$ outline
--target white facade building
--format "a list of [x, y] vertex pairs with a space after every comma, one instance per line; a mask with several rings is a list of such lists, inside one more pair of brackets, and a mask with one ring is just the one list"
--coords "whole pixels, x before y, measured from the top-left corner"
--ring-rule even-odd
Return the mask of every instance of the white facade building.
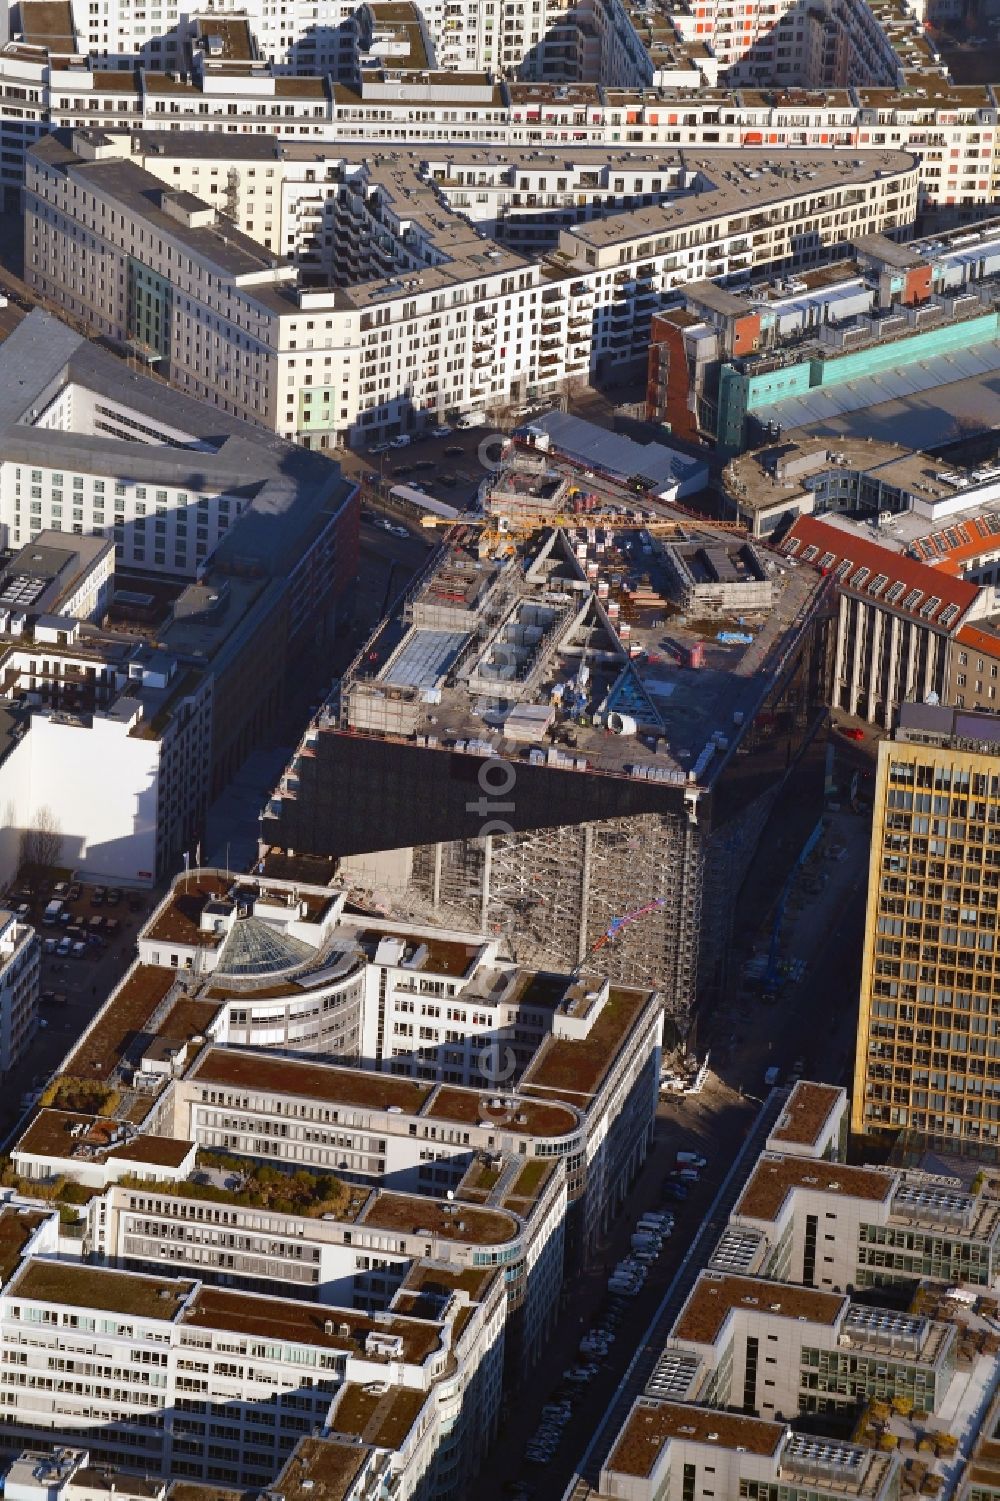
[[8, 1077], [17, 1064], [35, 1032], [40, 978], [40, 943], [31, 925], [22, 921], [12, 912], [0, 909], [0, 1073]]
[[[420, 426], [453, 410], [481, 410], [633, 366], [648, 337], [650, 317], [682, 283], [768, 264], [791, 267], [815, 262], [842, 239], [905, 225], [917, 203], [917, 163], [901, 152], [887, 152], [837, 164], [823, 155], [761, 175], [725, 152], [656, 156], [642, 170], [623, 153], [572, 170], [584, 188], [652, 200], [652, 206], [564, 228], [546, 263], [489, 244], [435, 191], [435, 178], [474, 182], [477, 153], [450, 152], [424, 169], [424, 155], [347, 154], [318, 168], [312, 151], [276, 153], [272, 142], [243, 156], [247, 187], [231, 205], [246, 233], [217, 218], [218, 196], [203, 196], [228, 148], [221, 139], [172, 136], [126, 152], [121, 142], [79, 133], [72, 148], [49, 139], [30, 153], [26, 202], [26, 262], [33, 287], [102, 334], [145, 349], [178, 388], [313, 447]], [[511, 199], [569, 190], [561, 163], [532, 161], [527, 153], [504, 187]], [[344, 283], [334, 290], [314, 289], [285, 252], [316, 246], [318, 271]]]

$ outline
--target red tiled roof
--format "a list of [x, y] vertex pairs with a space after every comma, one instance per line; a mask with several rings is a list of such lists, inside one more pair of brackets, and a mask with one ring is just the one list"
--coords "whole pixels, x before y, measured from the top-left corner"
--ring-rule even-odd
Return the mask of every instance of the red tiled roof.
[[915, 540], [908, 549], [909, 554], [918, 560], [929, 562], [948, 573], [962, 576], [962, 565], [984, 554], [1000, 551], [1000, 512], [989, 512], [948, 525]]
[[970, 625], [965, 625], [958, 631], [956, 639], [962, 644], [971, 648], [976, 651], [994, 658], [1000, 657], [1000, 636], [980, 629]]
[[977, 585], [933, 567], [811, 516], [797, 518], [782, 544], [782, 552], [835, 577], [838, 587], [874, 606], [952, 634], [980, 592]]

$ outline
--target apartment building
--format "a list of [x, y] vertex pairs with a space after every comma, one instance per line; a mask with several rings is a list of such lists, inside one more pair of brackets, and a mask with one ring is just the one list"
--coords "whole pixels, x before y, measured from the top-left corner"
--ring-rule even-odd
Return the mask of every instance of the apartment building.
[[[455, 152], [425, 173], [416, 153], [394, 152], [278, 168], [273, 141], [262, 144], [257, 193], [235, 195], [245, 234], [193, 189], [200, 170], [202, 192], [230, 148], [221, 138], [199, 137], [206, 154], [177, 134], [143, 145], [78, 131], [69, 147], [50, 137], [31, 151], [26, 194], [26, 261], [34, 288], [104, 335], [140, 349], [181, 390], [313, 447], [411, 429], [454, 410], [482, 409], [560, 387], [560, 382], [631, 369], [656, 310], [682, 282], [772, 263], [792, 267], [818, 261], [843, 236], [892, 229], [910, 222], [917, 203], [917, 162], [901, 152], [884, 152], [841, 164], [821, 155], [759, 175], [729, 153], [665, 154], [657, 176], [632, 172], [629, 187], [652, 206], [562, 229], [549, 264], [529, 259], [484, 238], [425, 179], [454, 176], [461, 164]], [[517, 191], [557, 187], [557, 165], [523, 161]], [[586, 186], [616, 192], [615, 163], [604, 160]], [[279, 217], [276, 206], [286, 177], [296, 210]], [[750, 237], [753, 199], [769, 226]], [[278, 236], [284, 221], [286, 245], [268, 250], [260, 241]], [[329, 291], [310, 283], [313, 271], [339, 284]]]
[[36, 1031], [40, 973], [40, 942], [31, 924], [22, 921], [12, 912], [0, 909], [0, 1073], [9, 1080]]
[[995, 1044], [990, 1019], [995, 944], [993, 929], [998, 880], [993, 849], [998, 786], [995, 771], [995, 716], [918, 703], [902, 705], [896, 739], [879, 747], [852, 1125], [855, 1132], [893, 1137], [902, 1133], [990, 1155], [1000, 1134], [1000, 1110], [992, 1079]]

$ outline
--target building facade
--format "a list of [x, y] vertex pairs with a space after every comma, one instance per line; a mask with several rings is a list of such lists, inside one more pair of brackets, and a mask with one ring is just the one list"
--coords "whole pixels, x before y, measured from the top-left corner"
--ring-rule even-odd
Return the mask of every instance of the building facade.
[[995, 829], [1000, 784], [995, 773], [995, 717], [917, 703], [903, 706], [896, 738], [879, 747], [852, 1124], [856, 1133], [890, 1137], [903, 1135], [991, 1154], [1000, 1138], [1000, 1104], [996, 1097], [992, 1016], [995, 965], [993, 927], [1000, 883]]

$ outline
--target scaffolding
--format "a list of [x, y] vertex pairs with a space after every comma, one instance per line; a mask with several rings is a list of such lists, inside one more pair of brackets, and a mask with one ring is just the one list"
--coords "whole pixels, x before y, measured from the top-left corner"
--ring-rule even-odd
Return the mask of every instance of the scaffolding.
[[681, 813], [650, 814], [421, 846], [414, 850], [410, 886], [393, 903], [395, 913], [440, 924], [477, 926], [498, 939], [514, 960], [529, 965], [559, 965], [571, 969], [583, 962], [616, 921], [641, 907], [649, 909], [639, 921], [623, 926], [601, 952], [601, 967], [615, 981], [662, 990], [667, 1010], [682, 1030], [693, 1008], [697, 991], [703, 893], [710, 836]]

